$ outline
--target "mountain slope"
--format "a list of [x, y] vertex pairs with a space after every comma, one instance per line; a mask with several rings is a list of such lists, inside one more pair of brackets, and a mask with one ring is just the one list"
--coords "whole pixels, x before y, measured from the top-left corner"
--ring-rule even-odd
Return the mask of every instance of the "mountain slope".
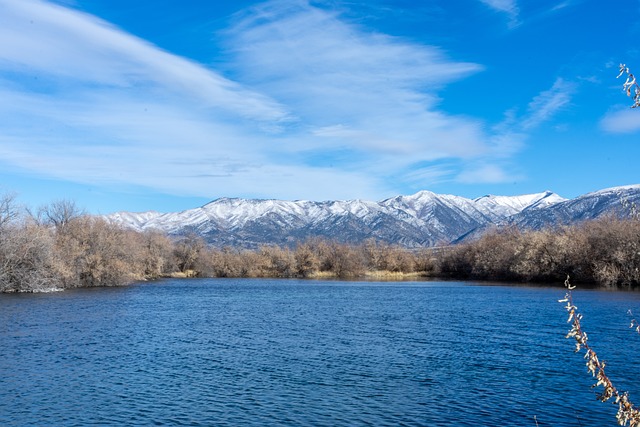
[[504, 221], [516, 214], [527, 210], [534, 211], [552, 206], [565, 200], [556, 194], [549, 192], [520, 196], [485, 196], [474, 200], [452, 195], [439, 195], [425, 190], [412, 195], [395, 197], [378, 202], [360, 200], [315, 202], [308, 201], [254, 200], [226, 198], [218, 199], [198, 208], [176, 213], [147, 212], [143, 213], [120, 212], [107, 216], [110, 220], [139, 231], [157, 229], [173, 235], [192, 233], [200, 234], [210, 245], [254, 248], [264, 244], [291, 245], [313, 237], [319, 237], [351, 243], [360, 243], [369, 238], [393, 244], [398, 244], [408, 247], [421, 247], [446, 244], [472, 230]]
[[635, 206], [640, 206], [640, 184], [610, 188], [586, 194], [573, 199], [554, 204], [543, 209], [525, 210], [508, 218], [507, 222], [520, 228], [531, 229], [539, 229], [546, 226], [565, 224], [571, 224], [582, 221], [599, 218], [608, 215], [613, 215], [617, 217], [628, 217], [634, 214]]
[[533, 203], [519, 212], [492, 224], [486, 224], [461, 235], [457, 239], [453, 239], [451, 243], [458, 243], [478, 238], [490, 228], [509, 226], [514, 226], [519, 229], [526, 230], [537, 230], [547, 227], [576, 224], [583, 221], [595, 219], [610, 215], [619, 218], [628, 218], [640, 214], [637, 209], [640, 205], [640, 185], [630, 185], [605, 189], [590, 193], [568, 200], [563, 200], [545, 205], [540, 202]]

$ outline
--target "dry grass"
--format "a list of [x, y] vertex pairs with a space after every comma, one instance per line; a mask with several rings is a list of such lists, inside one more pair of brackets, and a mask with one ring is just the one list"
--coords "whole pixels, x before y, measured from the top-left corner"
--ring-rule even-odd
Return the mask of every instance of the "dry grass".
[[407, 272], [387, 271], [383, 271], [377, 270], [375, 271], [370, 271], [365, 273], [364, 277], [367, 279], [377, 280], [394, 281], [399, 281], [414, 280], [422, 278], [427, 277], [427, 272]]

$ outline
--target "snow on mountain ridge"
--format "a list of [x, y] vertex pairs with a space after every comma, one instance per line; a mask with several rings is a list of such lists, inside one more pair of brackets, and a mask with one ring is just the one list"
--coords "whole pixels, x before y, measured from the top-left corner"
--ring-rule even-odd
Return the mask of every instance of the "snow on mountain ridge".
[[160, 213], [156, 211], [148, 211], [146, 212], [138, 213], [122, 212], [118, 212], [108, 216], [113, 221], [119, 223], [129, 223], [134, 224], [141, 228], [143, 228], [145, 224], [165, 214]]
[[486, 196], [474, 200], [452, 195], [441, 195], [428, 191], [421, 191], [412, 195], [398, 196], [380, 201], [354, 200], [317, 202], [304, 200], [288, 201], [269, 199], [254, 199], [220, 198], [194, 209], [173, 213], [160, 214], [156, 212], [134, 213], [121, 212], [108, 216], [111, 220], [137, 230], [158, 229], [165, 232], [178, 235], [187, 232], [195, 232], [203, 236], [212, 244], [223, 245], [230, 244], [239, 245], [280, 244], [293, 242], [313, 236], [320, 236], [348, 241], [359, 241], [371, 237], [384, 241], [411, 246], [428, 246], [448, 241], [475, 228], [502, 220], [538, 203], [551, 204], [563, 198], [549, 192], [520, 196]]
[[[219, 198], [198, 208], [175, 213], [161, 213], [153, 211], [139, 213], [121, 212], [108, 215], [110, 219], [130, 226], [143, 229], [175, 222], [190, 225], [206, 220], [222, 221], [230, 225], [239, 226], [268, 214], [274, 213], [288, 216], [307, 217], [311, 219], [321, 219], [329, 215], [341, 215], [350, 213], [358, 217], [363, 217], [372, 212], [383, 212], [389, 214], [399, 209], [416, 218], [424, 216], [425, 210], [434, 208], [438, 204], [467, 213], [473, 213], [474, 208], [481, 212], [499, 207], [507, 207], [511, 210], [520, 210], [540, 201], [543, 195], [554, 194], [549, 192], [522, 196], [484, 196], [474, 200], [452, 195], [440, 195], [427, 191], [421, 191], [412, 195], [395, 197], [378, 202], [357, 200], [318, 202], [306, 201], [287, 201], [271, 199], [255, 199]], [[556, 195], [557, 201], [566, 200]], [[493, 203], [486, 203], [489, 199]]]
[[530, 206], [538, 204], [545, 199], [545, 204], [551, 204], [566, 200], [552, 192], [548, 191], [540, 193], [536, 193], [517, 196], [506, 196], [486, 195], [473, 200], [475, 202], [484, 206], [488, 205], [499, 206], [516, 211], [520, 211]]
[[640, 190], [640, 184], [634, 184], [632, 185], [616, 186], [599, 190], [585, 194], [583, 197], [594, 196], [613, 194], [619, 194], [623, 192], [633, 191], [636, 190]]
[[223, 223], [228, 227], [233, 228], [243, 227], [248, 222], [253, 221], [268, 214], [275, 214], [289, 216], [303, 215], [305, 210], [303, 202], [293, 202], [270, 199], [260, 200], [254, 199], [220, 198], [205, 205], [201, 208], [205, 212], [212, 221]]

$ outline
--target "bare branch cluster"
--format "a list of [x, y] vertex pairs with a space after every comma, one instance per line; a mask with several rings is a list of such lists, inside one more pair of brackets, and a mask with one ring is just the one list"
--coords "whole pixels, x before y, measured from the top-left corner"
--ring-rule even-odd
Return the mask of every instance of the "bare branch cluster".
[[[640, 412], [629, 399], [628, 393], [618, 391], [605, 372], [606, 363], [600, 360], [594, 350], [589, 346], [587, 333], [582, 329], [581, 321], [583, 316], [577, 311], [577, 307], [573, 302], [571, 291], [576, 287], [571, 285], [568, 275], [565, 284], [567, 291], [565, 297], [558, 302], [566, 303], [565, 308], [569, 314], [567, 323], [571, 323], [571, 328], [566, 337], [575, 339], [575, 352], [585, 351], [586, 366], [588, 371], [597, 381], [592, 387], [602, 387], [603, 391], [598, 394], [598, 398], [602, 403], [614, 398], [614, 403], [618, 405], [618, 410], [616, 416], [619, 425], [633, 427], [640, 426]], [[635, 319], [632, 324], [633, 327]]]
[[522, 230], [515, 228], [504, 228], [490, 231], [476, 240], [453, 246], [439, 254], [436, 265], [439, 274], [459, 278], [490, 280], [549, 282], [561, 283], [568, 273], [574, 282], [596, 284], [603, 287], [635, 288], [640, 286], [640, 221], [636, 219], [620, 219], [613, 217], [605, 217], [573, 225], [563, 225], [540, 230]]
[[623, 86], [623, 90], [626, 92], [627, 96], [632, 97], [633, 101], [633, 105], [630, 107], [633, 108], [640, 107], [640, 87], [637, 82], [635, 76], [631, 73], [629, 68], [624, 64], [620, 64], [620, 70], [618, 78], [626, 74], [626, 80]]

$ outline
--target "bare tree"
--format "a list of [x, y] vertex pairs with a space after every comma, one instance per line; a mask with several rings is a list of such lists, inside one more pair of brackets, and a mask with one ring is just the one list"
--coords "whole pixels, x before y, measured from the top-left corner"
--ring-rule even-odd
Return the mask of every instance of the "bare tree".
[[304, 243], [297, 246], [294, 253], [295, 265], [296, 274], [300, 277], [306, 278], [311, 276], [319, 271], [320, 263], [317, 252], [316, 254], [308, 243]]
[[158, 231], [152, 230], [139, 233], [129, 230], [130, 239], [132, 247], [137, 245], [137, 252], [135, 258], [139, 264], [139, 268], [143, 273], [146, 278], [154, 279], [160, 277], [164, 274], [169, 273], [175, 264], [172, 251], [173, 249], [173, 243], [166, 235]]
[[34, 291], [58, 287], [60, 283], [55, 274], [53, 266], [55, 262], [54, 240], [50, 231], [33, 223], [27, 223], [19, 226], [6, 228], [0, 232], [0, 292]]
[[117, 286], [122, 285], [142, 277], [140, 272], [136, 271], [135, 252], [132, 248], [131, 240], [126, 231], [119, 226], [97, 217], [84, 216], [74, 219], [67, 224], [63, 233], [56, 231], [56, 250], [60, 259], [59, 274], [67, 287]]
[[51, 203], [40, 208], [37, 215], [38, 221], [45, 224], [54, 226], [56, 230], [61, 231], [74, 219], [85, 215], [85, 211], [78, 207], [74, 201], [67, 199], [61, 199], [51, 202]]
[[179, 271], [184, 273], [193, 270], [197, 270], [197, 266], [203, 251], [205, 250], [206, 246], [202, 238], [194, 233], [190, 233], [177, 242], [174, 247], [174, 255]]
[[0, 196], [0, 229], [4, 228], [8, 224], [16, 220], [19, 216], [20, 211], [15, 201], [16, 197], [14, 193], [7, 193]]

